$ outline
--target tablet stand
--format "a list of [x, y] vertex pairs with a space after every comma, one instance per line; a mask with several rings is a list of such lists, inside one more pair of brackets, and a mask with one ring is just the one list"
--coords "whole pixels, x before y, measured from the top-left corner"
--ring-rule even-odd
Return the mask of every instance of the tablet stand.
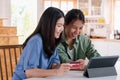
[[114, 66], [110, 67], [106, 67], [94, 68], [87, 68], [86, 73], [85, 71], [84, 76], [89, 77], [87, 78], [96, 77], [109, 76], [117, 75], [117, 74], [116, 70]]

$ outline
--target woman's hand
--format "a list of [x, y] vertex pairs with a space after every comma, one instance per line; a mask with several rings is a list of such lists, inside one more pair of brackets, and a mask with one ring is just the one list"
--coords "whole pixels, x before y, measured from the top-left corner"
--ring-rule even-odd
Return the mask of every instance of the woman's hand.
[[68, 63], [65, 63], [61, 64], [57, 64], [59, 65], [55, 64], [53, 64], [55, 65], [51, 67], [55, 69], [47, 69], [49, 70], [35, 68], [27, 69], [25, 72], [25, 73], [28, 79], [29, 78], [36, 77], [40, 77], [44, 78], [50, 76], [62, 75], [66, 73], [68, 73], [68, 72], [70, 69], [70, 64]]
[[69, 72], [70, 68], [70, 64], [68, 63], [63, 63], [63, 65], [62, 63], [56, 71], [57, 76], [58, 75], [62, 75]]

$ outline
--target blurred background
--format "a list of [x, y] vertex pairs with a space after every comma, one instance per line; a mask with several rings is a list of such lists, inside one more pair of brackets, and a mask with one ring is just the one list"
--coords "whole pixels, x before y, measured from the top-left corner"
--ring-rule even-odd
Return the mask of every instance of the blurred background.
[[1, 4], [0, 11], [0, 45], [1, 45], [22, 44], [29, 35], [33, 32], [36, 27], [41, 15], [46, 8], [52, 6], [59, 8], [66, 14], [67, 11], [74, 8], [81, 9], [83, 12], [85, 16], [85, 20], [86, 22], [84, 26], [83, 33], [84, 34], [90, 38], [98, 51], [104, 55], [118, 54], [119, 56], [120, 48], [120, 9], [119, 11], [120, 5], [120, 0], [0, 0], [0, 6]]

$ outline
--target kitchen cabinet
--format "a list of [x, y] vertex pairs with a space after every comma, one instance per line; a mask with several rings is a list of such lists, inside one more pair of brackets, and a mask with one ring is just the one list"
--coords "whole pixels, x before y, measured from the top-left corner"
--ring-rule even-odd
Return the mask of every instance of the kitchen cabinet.
[[103, 0], [78, 0], [78, 8], [82, 10], [86, 17], [87, 16], [102, 16], [103, 15], [102, 10], [103, 12]]
[[[120, 42], [111, 42], [108, 44], [108, 54], [110, 55], [110, 54], [113, 54], [113, 55], [120, 55]], [[111, 53], [109, 54], [109, 53]]]
[[95, 49], [102, 55], [107, 55], [108, 53], [108, 42], [100, 40], [92, 40], [92, 42], [94, 46]]
[[85, 23], [83, 31], [84, 33], [85, 34], [91, 38], [105, 38], [103, 39], [109, 38], [109, 24], [101, 23]]
[[[99, 53], [103, 56], [117, 55], [119, 55], [120, 57], [120, 40], [116, 40], [104, 39], [92, 39], [92, 43], [93, 43], [95, 49], [98, 50]], [[119, 60], [120, 60], [120, 59], [119, 58]]]
[[106, 20], [104, 16], [104, 9], [105, 11], [104, 7], [106, 3], [105, 0], [78, 0], [78, 8], [82, 10], [85, 16], [85, 24], [83, 30], [83, 34], [85, 34], [90, 37], [93, 38], [108, 38], [110, 33], [110, 32], [109, 28], [110, 30], [109, 25], [110, 24], [106, 23]]

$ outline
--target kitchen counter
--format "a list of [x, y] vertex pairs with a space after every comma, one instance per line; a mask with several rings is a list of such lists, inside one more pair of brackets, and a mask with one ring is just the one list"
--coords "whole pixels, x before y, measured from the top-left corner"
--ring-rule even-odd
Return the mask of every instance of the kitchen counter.
[[120, 42], [120, 39], [90, 39], [93, 41], [103, 41], [114, 42]]
[[[111, 55], [119, 55], [120, 57], [120, 40], [112, 39], [91, 39], [93, 44], [94, 44], [95, 49], [102, 55], [106, 55], [104, 56], [108, 55], [106, 56]], [[120, 59], [120, 58], [119, 57], [119, 59]]]

